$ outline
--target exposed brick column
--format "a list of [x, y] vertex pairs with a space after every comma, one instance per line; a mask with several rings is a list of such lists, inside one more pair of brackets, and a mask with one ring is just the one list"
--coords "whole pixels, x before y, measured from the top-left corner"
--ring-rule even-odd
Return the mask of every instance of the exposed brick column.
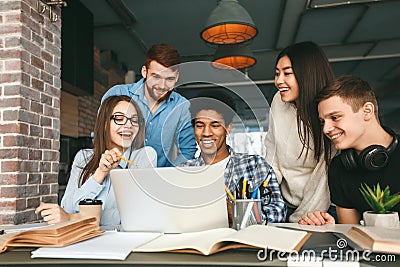
[[56, 6], [55, 11], [59, 18], [55, 23], [50, 21], [48, 10], [43, 14], [39, 14], [36, 8], [37, 0], [0, 0], [0, 224], [18, 224], [38, 220], [33, 210], [38, 206], [40, 201], [57, 203], [59, 150], [60, 121], [61, 57], [61, 21], [60, 8]]

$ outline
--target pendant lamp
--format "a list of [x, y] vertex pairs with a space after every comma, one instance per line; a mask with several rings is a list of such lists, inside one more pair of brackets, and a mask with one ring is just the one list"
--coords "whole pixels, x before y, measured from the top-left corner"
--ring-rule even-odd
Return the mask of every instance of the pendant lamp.
[[213, 10], [207, 20], [205, 29], [201, 33], [202, 39], [211, 44], [236, 44], [245, 42], [252, 39], [257, 35], [258, 31], [252, 19], [246, 10], [239, 4], [237, 0], [219, 0], [217, 7]]
[[250, 67], [256, 64], [256, 58], [254, 57], [249, 45], [219, 45], [214, 56], [213, 62], [213, 66], [220, 69], [227, 69], [229, 68], [242, 69]]

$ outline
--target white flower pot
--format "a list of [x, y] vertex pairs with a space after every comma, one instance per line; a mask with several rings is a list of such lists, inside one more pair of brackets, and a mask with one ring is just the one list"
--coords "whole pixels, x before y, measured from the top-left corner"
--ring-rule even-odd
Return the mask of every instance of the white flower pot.
[[385, 214], [379, 214], [372, 211], [367, 211], [363, 213], [363, 218], [365, 226], [377, 226], [389, 228], [396, 227], [400, 227], [398, 212], [389, 212]]

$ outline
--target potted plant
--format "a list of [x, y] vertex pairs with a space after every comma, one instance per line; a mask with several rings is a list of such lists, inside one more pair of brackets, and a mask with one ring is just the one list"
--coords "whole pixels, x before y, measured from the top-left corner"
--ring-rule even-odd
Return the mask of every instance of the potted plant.
[[390, 210], [393, 207], [400, 202], [400, 194], [398, 193], [391, 195], [390, 192], [389, 186], [382, 190], [379, 183], [372, 189], [365, 183], [361, 185], [360, 191], [367, 203], [372, 209], [374, 211], [367, 211], [363, 213], [363, 218], [365, 225], [370, 226], [395, 227], [399, 227], [399, 218], [398, 213]]

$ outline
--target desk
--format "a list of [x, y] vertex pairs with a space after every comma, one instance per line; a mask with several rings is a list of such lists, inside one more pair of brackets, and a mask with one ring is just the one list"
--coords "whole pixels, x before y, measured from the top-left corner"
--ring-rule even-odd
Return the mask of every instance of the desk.
[[[281, 261], [275, 257], [272, 261], [268, 259], [265, 261], [258, 260], [257, 254], [258, 250], [231, 250], [222, 252], [209, 256], [196, 255], [192, 254], [170, 253], [131, 253], [125, 261], [107, 260], [92, 260], [70, 259], [44, 259], [40, 258], [30, 259], [30, 250], [18, 250], [13, 251], [6, 251], [0, 255], [0, 265], [15, 266], [44, 266], [48, 267], [53, 266], [113, 266], [117, 265], [132, 266], [287, 266], [286, 261]], [[320, 248], [329, 244], [335, 243], [331, 233], [313, 233], [309, 240], [304, 244], [303, 249]], [[369, 262], [361, 261], [360, 266], [367, 267], [375, 266], [386, 267], [399, 266], [400, 259], [400, 255], [396, 255], [396, 262]]]
[[[223, 252], [210, 256], [205, 256], [189, 254], [167, 253], [131, 253], [125, 261], [105, 260], [88, 260], [66, 259], [30, 259], [30, 251], [10, 251], [0, 254], [0, 265], [15, 266], [28, 266], [30, 267], [34, 265], [39, 266], [53, 267], [66, 266], [80, 266], [84, 267], [95, 266], [114, 266], [118, 265], [129, 266], [287, 266], [285, 262], [275, 259], [272, 261], [266, 261], [262, 262], [257, 260], [256, 252], [242, 251], [229, 251]], [[396, 262], [382, 262], [378, 263], [374, 262], [361, 262], [359, 266], [366, 267], [376, 266], [389, 267], [399, 266], [398, 262], [400, 259]]]
[[117, 265], [130, 266], [214, 266], [286, 266], [286, 263], [278, 260], [262, 262], [257, 260], [257, 253], [254, 251], [226, 251], [210, 256], [195, 255], [191, 254], [169, 253], [131, 253], [125, 261], [105, 260], [89, 260], [67, 259], [30, 259], [30, 251], [10, 251], [0, 254], [0, 265], [7, 265], [30, 266], [34, 265], [47, 266], [45, 267], [66, 265], [71, 266], [113, 266]]

